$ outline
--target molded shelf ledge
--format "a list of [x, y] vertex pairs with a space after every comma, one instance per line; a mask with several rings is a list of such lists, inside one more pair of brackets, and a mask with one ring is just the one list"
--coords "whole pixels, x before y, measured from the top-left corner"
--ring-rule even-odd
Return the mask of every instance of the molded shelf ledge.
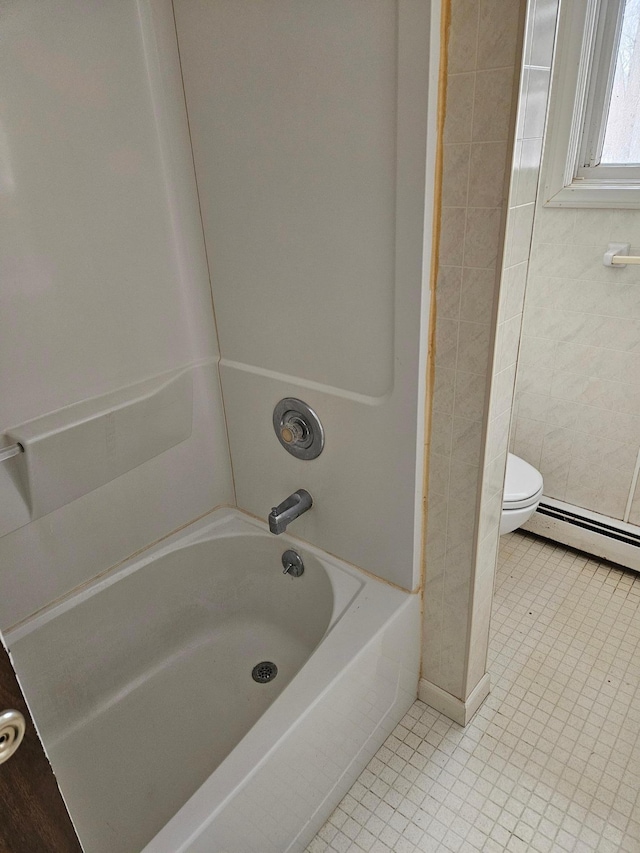
[[183, 371], [140, 383], [119, 391], [70, 406], [11, 429], [6, 434], [9, 442], [19, 442], [25, 451], [8, 463], [17, 466], [32, 520], [40, 517], [111, 481], [190, 437], [193, 417], [193, 387], [191, 370]]

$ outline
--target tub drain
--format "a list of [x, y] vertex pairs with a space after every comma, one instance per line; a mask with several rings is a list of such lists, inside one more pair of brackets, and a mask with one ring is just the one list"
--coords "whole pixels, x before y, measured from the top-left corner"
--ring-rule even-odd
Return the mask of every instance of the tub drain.
[[264, 661], [257, 664], [252, 671], [252, 678], [259, 683], [266, 683], [273, 680], [276, 676], [278, 671], [277, 666], [272, 662]]

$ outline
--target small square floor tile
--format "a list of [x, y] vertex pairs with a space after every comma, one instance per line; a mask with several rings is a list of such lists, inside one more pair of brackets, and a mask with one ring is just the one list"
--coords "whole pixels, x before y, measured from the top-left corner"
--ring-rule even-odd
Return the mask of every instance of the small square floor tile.
[[492, 692], [466, 730], [417, 700], [307, 849], [307, 853], [428, 853], [434, 851], [461, 853], [523, 853], [530, 850], [540, 853], [640, 853], [640, 575], [520, 531], [502, 537], [493, 608], [488, 668], [492, 676]]

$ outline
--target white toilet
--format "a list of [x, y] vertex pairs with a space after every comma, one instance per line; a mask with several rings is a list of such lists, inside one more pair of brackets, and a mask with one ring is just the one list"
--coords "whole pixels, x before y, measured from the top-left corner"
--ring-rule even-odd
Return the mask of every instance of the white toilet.
[[543, 493], [543, 479], [541, 473], [531, 465], [519, 457], [509, 453], [507, 459], [502, 513], [500, 528], [500, 535], [514, 531], [526, 522], [533, 514], [537, 508]]

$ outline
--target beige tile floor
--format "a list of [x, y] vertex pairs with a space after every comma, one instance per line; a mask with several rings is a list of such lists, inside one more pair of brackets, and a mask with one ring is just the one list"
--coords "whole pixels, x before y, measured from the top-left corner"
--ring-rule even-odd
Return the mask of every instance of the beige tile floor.
[[489, 666], [493, 685], [491, 695], [465, 730], [417, 700], [307, 849], [309, 853], [367, 853], [446, 851], [465, 853], [511, 851], [640, 852], [640, 575], [523, 533], [503, 537], [494, 603]]

